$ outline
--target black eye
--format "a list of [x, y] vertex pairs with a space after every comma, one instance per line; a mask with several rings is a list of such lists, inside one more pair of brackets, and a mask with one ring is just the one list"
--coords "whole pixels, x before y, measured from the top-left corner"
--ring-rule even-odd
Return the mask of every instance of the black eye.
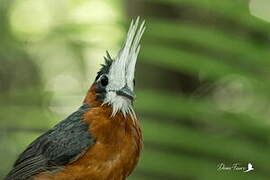
[[135, 87], [135, 79], [133, 79], [133, 84]]
[[108, 84], [108, 77], [105, 75], [103, 75], [100, 80], [102, 86], [107, 86]]

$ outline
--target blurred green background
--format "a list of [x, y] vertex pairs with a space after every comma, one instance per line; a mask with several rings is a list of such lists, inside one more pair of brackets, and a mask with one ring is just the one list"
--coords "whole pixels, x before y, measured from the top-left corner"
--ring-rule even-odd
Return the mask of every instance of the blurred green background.
[[[136, 110], [142, 124], [145, 145], [139, 165], [128, 180], [265, 180], [270, 179], [270, 146], [269, 142], [270, 126], [269, 116], [270, 78], [270, 53], [269, 48], [270, 36], [270, 0], [130, 0], [126, 1], [122, 0], [0, 0], [0, 180], [8, 172], [17, 156], [32, 140], [64, 118], [79, 107], [87, 90], [93, 81], [107, 49], [114, 56], [120, 47], [131, 19], [139, 15], [146, 20], [147, 29], [143, 39], [136, 75], [137, 93]], [[248, 173], [241, 171], [219, 171], [218, 167], [222, 162], [228, 167], [235, 163], [240, 167], [246, 167], [249, 162], [253, 164], [255, 170]]]

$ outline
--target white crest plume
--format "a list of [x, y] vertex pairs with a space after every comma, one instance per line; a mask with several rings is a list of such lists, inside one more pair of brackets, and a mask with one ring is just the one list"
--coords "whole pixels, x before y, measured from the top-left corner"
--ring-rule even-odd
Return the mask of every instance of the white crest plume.
[[110, 68], [108, 76], [109, 80], [109, 83], [106, 89], [108, 94], [107, 95], [104, 102], [112, 105], [113, 111], [112, 115], [115, 115], [120, 109], [124, 115], [129, 114], [134, 118], [135, 114], [131, 102], [125, 98], [116, 95], [115, 91], [119, 90], [125, 86], [128, 86], [132, 91], [134, 90], [133, 79], [134, 79], [135, 67], [140, 48], [139, 42], [145, 30], [145, 25], [144, 27], [145, 22], [143, 21], [139, 27], [139, 17], [135, 20], [135, 24], [132, 19], [132, 21], [128, 31], [126, 39], [124, 44], [122, 48], [119, 52], [112, 64]]

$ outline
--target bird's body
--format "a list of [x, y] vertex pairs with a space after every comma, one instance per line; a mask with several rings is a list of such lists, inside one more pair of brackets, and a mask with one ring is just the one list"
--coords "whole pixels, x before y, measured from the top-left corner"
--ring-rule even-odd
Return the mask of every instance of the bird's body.
[[86, 151], [82, 157], [66, 166], [64, 170], [57, 171], [54, 173], [43, 173], [36, 176], [33, 180], [87, 180], [89, 179], [94, 180], [123, 180], [131, 173], [137, 163], [142, 144], [140, 128], [138, 124], [134, 124], [132, 119], [129, 117], [124, 121], [121, 113], [117, 113], [112, 119], [111, 115], [112, 109], [109, 107], [94, 107], [84, 114], [84, 122], [89, 125], [89, 131], [91, 132], [92, 136], [96, 140], [94, 145]]
[[144, 30], [143, 23], [136, 34], [138, 19], [135, 24], [132, 23], [126, 40], [125, 45], [114, 61], [109, 55], [105, 59], [105, 64], [99, 72], [95, 81], [88, 92], [82, 106], [78, 110], [62, 121], [53, 128], [39, 137], [28, 146], [24, 152], [20, 155], [15, 163], [13, 168], [4, 180], [124, 180], [133, 170], [138, 161], [140, 152], [142, 147], [142, 137], [139, 122], [133, 109], [132, 103], [135, 97], [133, 92], [134, 86], [134, 73], [136, 60], [139, 50], [139, 41]]

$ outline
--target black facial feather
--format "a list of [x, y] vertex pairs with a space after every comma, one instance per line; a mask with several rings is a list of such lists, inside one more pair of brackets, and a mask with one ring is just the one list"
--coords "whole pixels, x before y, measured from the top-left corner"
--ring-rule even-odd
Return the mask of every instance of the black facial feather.
[[113, 61], [113, 60], [110, 55], [108, 51], [106, 51], [106, 55], [105, 58], [104, 56], [105, 64], [100, 65], [102, 66], [100, 70], [97, 74], [97, 76], [95, 80], [96, 82], [102, 74], [108, 74], [109, 72], [109, 70]]
[[108, 51], [106, 51], [106, 56], [104, 57], [105, 63], [100, 66], [102, 66], [100, 70], [97, 74], [97, 76], [95, 80], [96, 84], [97, 85], [95, 90], [97, 94], [96, 98], [96, 102], [97, 101], [103, 102], [106, 96], [106, 88], [103, 84], [102, 86], [102, 82], [97, 82], [98, 79], [104, 74], [108, 74], [113, 61], [113, 60], [110, 55]]

